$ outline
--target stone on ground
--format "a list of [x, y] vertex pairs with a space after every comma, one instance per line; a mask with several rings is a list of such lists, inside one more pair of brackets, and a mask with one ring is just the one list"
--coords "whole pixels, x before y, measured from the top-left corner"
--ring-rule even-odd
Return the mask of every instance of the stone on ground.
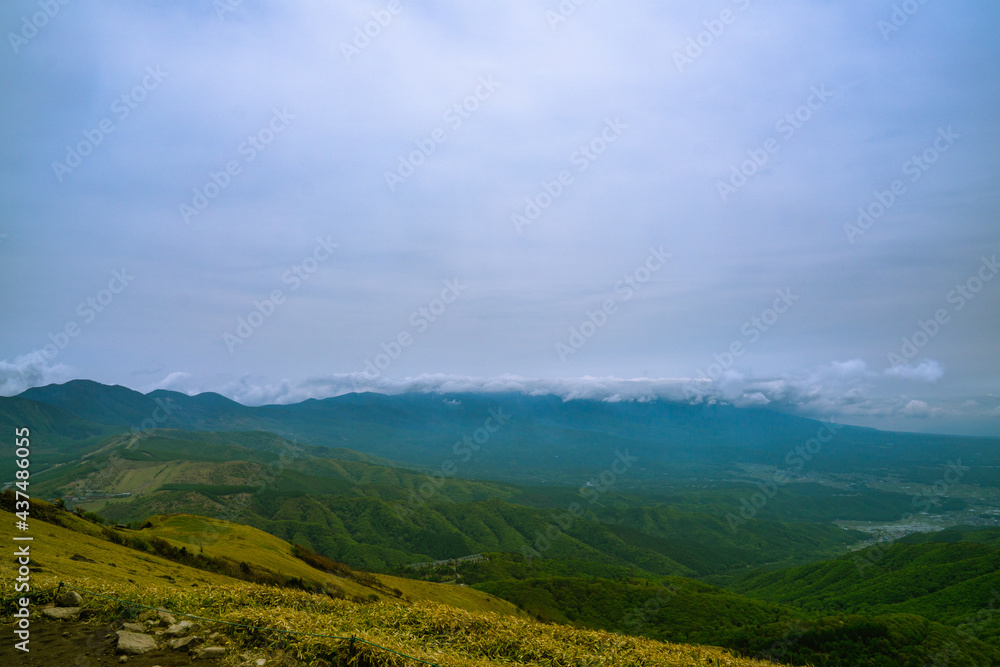
[[155, 641], [151, 636], [144, 634], [131, 632], [122, 630], [116, 632], [118, 638], [117, 647], [117, 652], [120, 653], [134, 655], [141, 655], [157, 648]]

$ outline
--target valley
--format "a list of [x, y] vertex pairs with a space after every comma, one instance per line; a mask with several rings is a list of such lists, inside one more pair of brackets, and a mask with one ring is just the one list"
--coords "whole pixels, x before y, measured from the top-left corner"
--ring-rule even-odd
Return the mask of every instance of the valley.
[[[786, 462], [787, 452], [808, 451], [821, 425], [783, 415], [670, 405], [607, 405], [514, 396], [351, 396], [307, 405], [244, 407], [214, 396], [180, 398], [170, 416], [186, 422], [138, 432], [125, 426], [153, 401], [176, 400], [80, 381], [26, 392], [46, 400], [0, 398], [0, 425], [35, 418], [33, 445], [44, 465], [32, 475], [32, 496], [55, 502], [50, 514], [79, 533], [39, 547], [43, 573], [89, 581], [104, 579], [102, 554], [112, 543], [174, 559], [157, 585], [181, 585], [177, 567], [203, 564], [191, 584], [209, 585], [212, 572], [254, 585], [270, 585], [367, 603], [408, 604], [423, 600], [472, 613], [488, 612], [579, 629], [671, 642], [724, 647], [737, 655], [797, 665], [891, 665], [900, 656], [925, 663], [946, 650], [955, 665], [988, 665], [1000, 660], [1000, 620], [992, 617], [1000, 584], [1000, 540], [996, 540], [1000, 487], [991, 485], [1000, 443], [986, 439], [882, 433], [842, 426], [812, 458]], [[478, 449], [455, 451], [466, 435], [472, 443], [490, 410], [506, 419]], [[298, 441], [263, 429], [292, 419], [298, 415]], [[120, 566], [137, 585], [147, 565]], [[983, 610], [989, 612], [971, 637], [961, 631]], [[677, 445], [678, 434], [706, 441], [701, 448]], [[876, 463], [851, 469], [864, 456]], [[906, 452], [894, 459], [879, 452]]]

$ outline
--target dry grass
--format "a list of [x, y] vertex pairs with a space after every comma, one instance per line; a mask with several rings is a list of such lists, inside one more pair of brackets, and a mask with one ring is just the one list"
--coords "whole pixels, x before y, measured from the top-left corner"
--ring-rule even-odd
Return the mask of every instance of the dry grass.
[[[249, 629], [258, 627], [340, 637], [355, 637], [445, 667], [491, 667], [513, 665], [556, 667], [692, 667], [696, 666], [761, 667], [774, 664], [734, 656], [719, 648], [664, 643], [622, 635], [540, 623], [515, 616], [480, 610], [469, 611], [427, 600], [359, 603], [308, 592], [247, 583], [192, 568], [106, 542], [92, 535], [31, 519], [32, 592], [63, 583], [124, 601], [128, 604], [85, 594], [85, 617], [102, 622], [133, 615], [137, 604], [239, 624], [244, 627], [223, 626], [219, 628], [233, 642], [232, 661], [240, 651], [278, 651], [295, 656], [303, 665], [343, 664], [382, 667], [420, 664], [364, 644], [302, 634], [292, 635]], [[0, 561], [0, 598], [14, 597], [15, 564], [9, 554]], [[0, 542], [12, 544], [14, 516], [0, 510]], [[428, 591], [408, 590], [408, 595], [423, 593], [429, 597], [444, 590], [456, 595], [469, 591], [460, 587], [424, 584]], [[93, 528], [80, 521], [79, 531]]]
[[[773, 664], [736, 657], [718, 648], [666, 643], [597, 631], [582, 630], [482, 612], [473, 613], [430, 602], [361, 604], [309, 593], [236, 582], [222, 586], [216, 585], [185, 589], [175, 586], [139, 586], [100, 579], [85, 578], [65, 583], [135, 604], [159, 608], [242, 625], [218, 628], [230, 637], [237, 650], [281, 650], [309, 666], [323, 663], [388, 666], [419, 664], [373, 647], [355, 642], [352, 652], [347, 641], [304, 634], [282, 634], [252, 628], [265, 628], [339, 637], [354, 637], [446, 667], [489, 667], [512, 664], [545, 667], [629, 667], [640, 665], [652, 667], [686, 667], [701, 666], [758, 667]], [[126, 605], [85, 594], [88, 615], [104, 622], [128, 613]], [[59, 578], [45, 574], [34, 579], [40, 589], [57, 583]]]

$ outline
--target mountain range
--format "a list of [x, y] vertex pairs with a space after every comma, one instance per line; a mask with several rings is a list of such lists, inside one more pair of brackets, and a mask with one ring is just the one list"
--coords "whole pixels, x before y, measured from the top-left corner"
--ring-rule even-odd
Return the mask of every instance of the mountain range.
[[[811, 420], [772, 411], [723, 405], [581, 400], [521, 394], [353, 394], [289, 405], [245, 406], [216, 394], [144, 393], [80, 380], [0, 398], [0, 427], [32, 430], [32, 496], [54, 500], [94, 523], [109, 522], [137, 529], [198, 524], [200, 515], [266, 533], [317, 559], [384, 575], [471, 586], [507, 601], [538, 620], [667, 640], [726, 646], [740, 653], [824, 666], [926, 664], [947, 652], [953, 665], [988, 665], [1000, 660], [1000, 624], [989, 614], [968, 638], [959, 632], [981, 611], [1000, 607], [995, 528], [999, 497], [1000, 439], [884, 432]], [[177, 534], [182, 543], [201, 544], [196, 534]], [[14, 478], [7, 460], [3, 479]]]

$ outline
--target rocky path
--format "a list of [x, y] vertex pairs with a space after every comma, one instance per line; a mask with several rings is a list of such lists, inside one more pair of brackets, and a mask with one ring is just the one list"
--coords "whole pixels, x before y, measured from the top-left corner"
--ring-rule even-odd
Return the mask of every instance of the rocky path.
[[[178, 622], [170, 613], [163, 611], [146, 611], [136, 619], [108, 624], [87, 623], [80, 620], [82, 599], [76, 592], [70, 591], [59, 596], [54, 603], [40, 608], [33, 614], [27, 653], [16, 648], [14, 639], [10, 638], [0, 646], [0, 664], [30, 667], [94, 667], [106, 665], [128, 665], [132, 667], [172, 667], [196, 665], [221, 665], [229, 650], [225, 636], [198, 623], [185, 620]], [[264, 667], [273, 661], [243, 653], [237, 663], [248, 667]]]
[[12, 640], [4, 641], [0, 647], [0, 664], [29, 667], [90, 667], [120, 665], [124, 664], [130, 667], [173, 667], [199, 665], [222, 665], [222, 660], [212, 658], [192, 661], [193, 657], [189, 652], [174, 650], [165, 645], [138, 655], [117, 654], [117, 647], [119, 624], [101, 625], [72, 621], [35, 620], [31, 626], [31, 634], [28, 654], [16, 649]]

